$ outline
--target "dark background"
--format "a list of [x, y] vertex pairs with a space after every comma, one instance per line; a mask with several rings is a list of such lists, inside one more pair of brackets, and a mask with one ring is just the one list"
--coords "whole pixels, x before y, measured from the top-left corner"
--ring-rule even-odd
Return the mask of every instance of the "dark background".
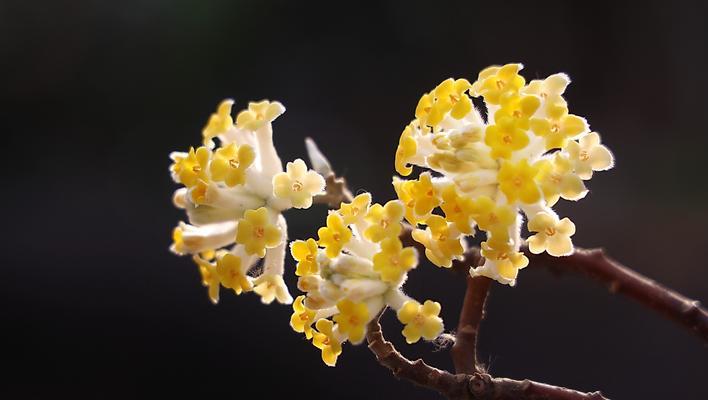
[[[290, 398], [435, 398], [435, 394], [396, 380], [375, 362], [365, 346], [346, 346], [336, 369], [324, 367], [317, 350], [288, 328], [289, 306], [262, 306], [254, 294], [237, 296], [222, 290], [222, 303], [212, 307], [190, 260], [168, 254], [171, 229], [183, 215], [172, 207], [167, 153], [199, 144], [201, 127], [222, 98], [235, 97], [239, 109], [249, 100], [278, 99], [289, 109], [275, 124], [275, 142], [284, 161], [305, 156], [302, 139], [310, 134], [356, 190], [369, 189], [380, 202], [392, 198], [393, 155], [402, 127], [411, 119], [419, 96], [449, 76], [475, 79], [479, 70], [493, 63], [523, 62], [528, 80], [563, 70], [574, 79], [567, 96], [572, 112], [585, 116], [616, 155], [616, 169], [594, 176], [586, 200], [558, 205], [559, 214], [571, 217], [577, 225], [576, 244], [585, 247], [604, 246], [615, 258], [691, 297], [708, 301], [706, 223], [707, 43], [706, 10], [699, 2], [653, 1], [624, 4], [617, 2], [407, 2], [373, 3], [356, 8], [346, 3], [198, 1], [4, 1], [0, 2], [0, 130], [4, 142], [2, 162], [3, 258], [0, 274], [2, 344], [0, 390], [4, 398], [140, 398], [194, 395], [198, 398], [286, 395]], [[701, 340], [625, 298], [611, 296], [601, 285], [573, 277], [556, 278], [541, 269], [523, 271], [516, 288], [494, 286], [482, 332], [481, 350], [494, 375], [538, 380], [585, 390], [599, 389], [612, 398], [708, 399], [708, 354]], [[407, 289], [414, 296], [441, 300], [448, 330], [455, 326], [464, 280], [424, 264], [411, 274]], [[389, 313], [384, 330], [411, 358], [422, 354], [431, 364], [451, 369], [448, 351], [433, 352], [431, 344], [402, 345], [399, 325]], [[322, 207], [288, 214], [292, 238], [313, 236], [326, 211]]]

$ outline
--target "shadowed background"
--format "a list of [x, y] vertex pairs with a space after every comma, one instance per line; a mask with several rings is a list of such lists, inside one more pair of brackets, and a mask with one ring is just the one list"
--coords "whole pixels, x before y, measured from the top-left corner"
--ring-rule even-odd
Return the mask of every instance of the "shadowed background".
[[[172, 206], [167, 153], [199, 144], [204, 123], [221, 99], [233, 96], [238, 110], [250, 100], [277, 99], [288, 109], [274, 124], [275, 141], [283, 161], [305, 156], [303, 137], [312, 136], [355, 190], [369, 190], [382, 202], [394, 196], [390, 181], [399, 133], [411, 118], [419, 96], [447, 77], [475, 78], [479, 70], [491, 64], [522, 61], [527, 80], [563, 71], [574, 79], [566, 95], [572, 112], [586, 117], [616, 155], [616, 169], [594, 176], [588, 197], [579, 203], [562, 202], [556, 209], [576, 222], [575, 244], [584, 247], [604, 246], [614, 258], [691, 297], [708, 302], [705, 175], [707, 60], [706, 9], [697, 2], [643, 2], [640, 8], [601, 2], [467, 2], [458, 5], [439, 2], [373, 3], [359, 9], [335, 3], [202, 1], [54, 1], [48, 2], [0, 1], [0, 126], [3, 137], [3, 259], [0, 277], [4, 373], [0, 394], [33, 399], [66, 394], [78, 398], [138, 398], [180, 396], [324, 398], [436, 398], [435, 394], [393, 379], [363, 346], [346, 346], [336, 369], [324, 367], [317, 350], [289, 328], [290, 306], [262, 306], [254, 294], [238, 296], [222, 290], [222, 303], [212, 307], [190, 260], [168, 254], [171, 228], [184, 216]], [[516, 288], [494, 286], [481, 336], [481, 352], [493, 375], [537, 380], [584, 390], [601, 390], [611, 398], [708, 398], [708, 357], [704, 344], [681, 328], [623, 298], [613, 297], [601, 285], [573, 277], [556, 278], [543, 269], [523, 270]], [[440, 300], [448, 329], [455, 327], [465, 280], [422, 262], [405, 287], [415, 298]], [[431, 364], [451, 369], [449, 354], [428, 344], [405, 346], [392, 313], [385, 316], [384, 331], [409, 357], [423, 355]], [[310, 237], [324, 221], [325, 208], [287, 213], [292, 238]]]

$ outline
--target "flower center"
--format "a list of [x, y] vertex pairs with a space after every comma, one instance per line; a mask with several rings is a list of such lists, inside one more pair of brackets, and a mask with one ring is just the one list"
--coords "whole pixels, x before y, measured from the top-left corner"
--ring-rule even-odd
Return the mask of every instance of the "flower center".
[[192, 167], [192, 171], [195, 173], [199, 173], [201, 171], [201, 167], [199, 165], [195, 165]]
[[299, 314], [299, 319], [304, 322], [308, 320], [309, 320], [309, 318], [306, 312], [302, 312], [304, 313]]
[[381, 220], [380, 225], [383, 229], [387, 229], [387, 228], [389, 225], [389, 220], [385, 218], [384, 218], [382, 219]]
[[444, 233], [440, 233], [438, 236], [438, 241], [443, 242], [445, 242], [447, 239], [447, 235]]
[[561, 176], [558, 174], [552, 174], [550, 177], [551, 181], [556, 184], [559, 184], [561, 181]]
[[332, 236], [332, 237], [335, 242], [339, 242], [340, 240], [340, 234], [338, 233], [334, 233]]
[[424, 325], [425, 319], [424, 315], [423, 315], [420, 313], [418, 313], [413, 319], [413, 324], [420, 326]]
[[506, 144], [511, 144], [513, 140], [511, 136], [509, 135], [505, 135], [502, 137], [502, 141]]
[[551, 236], [552, 236], [556, 233], [556, 229], [553, 227], [547, 227], [545, 230], [546, 235]]
[[264, 115], [260, 113], [256, 113], [256, 120], [260, 120], [259, 121], [264, 119], [265, 117]]
[[303, 187], [303, 185], [299, 180], [298, 182], [297, 180], [292, 183], [292, 189], [294, 192], [298, 192], [302, 191]]
[[499, 90], [503, 89], [505, 85], [505, 82], [502, 80], [500, 79], [496, 81], [496, 85]]
[[588, 152], [585, 150], [584, 150], [579, 153], [579, 159], [582, 161], [588, 161], [590, 157], [589, 156]]
[[553, 124], [550, 129], [551, 132], [554, 133], [558, 133], [560, 130], [560, 128], [558, 124]]
[[519, 187], [522, 185], [523, 181], [521, 177], [515, 177], [512, 181], [514, 186]]
[[519, 110], [514, 110], [512, 114], [515, 118], [520, 118], [522, 115], [521, 111]]
[[257, 238], [263, 238], [264, 234], [264, 228], [262, 227], [256, 227], [254, 230], [254, 236]]
[[239, 162], [237, 159], [233, 158], [232, 158], [228, 160], [230, 167], [235, 169], [238, 168], [239, 164]]
[[391, 257], [390, 258], [390, 262], [393, 266], [397, 266], [399, 265], [399, 261], [398, 257], [394, 256], [393, 256]]
[[312, 254], [308, 254], [305, 258], [305, 260], [309, 262], [313, 262], [314, 260], [314, 256]]
[[459, 97], [458, 97], [455, 95], [449, 95], [451, 103], [454, 105], [455, 104], [459, 101]]

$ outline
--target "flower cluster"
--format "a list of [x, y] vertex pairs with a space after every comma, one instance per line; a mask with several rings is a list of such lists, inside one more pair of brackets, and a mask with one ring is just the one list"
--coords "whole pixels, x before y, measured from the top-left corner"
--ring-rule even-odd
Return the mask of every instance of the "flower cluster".
[[[484, 264], [470, 269], [472, 275], [482, 275], [513, 286], [519, 270], [529, 262], [520, 250], [521, 243], [522, 211], [528, 219], [527, 228], [532, 235], [526, 241], [531, 252], [562, 256], [573, 252], [571, 237], [575, 232], [575, 225], [567, 218], [560, 219], [551, 207], [561, 198], [574, 201], [583, 198], [587, 192], [584, 181], [589, 180], [595, 171], [607, 170], [613, 166], [612, 154], [600, 141], [600, 135], [590, 131], [586, 119], [570, 113], [563, 94], [570, 81], [564, 73], [554, 74], [543, 80], [526, 81], [519, 73], [522, 64], [509, 64], [502, 66], [492, 66], [482, 71], [474, 83], [461, 79], [447, 79], [421, 98], [415, 110], [415, 119], [402, 131], [395, 159], [396, 172], [406, 177], [411, 174], [413, 165], [433, 170], [421, 173], [416, 180], [393, 179], [398, 198], [405, 204], [405, 217], [416, 229], [413, 234], [414, 239], [424, 245], [428, 259], [439, 267], [450, 267], [453, 260], [462, 258], [466, 246], [465, 239], [478, 229], [486, 233], [486, 240], [481, 244]], [[486, 119], [474, 106], [471, 98], [482, 97], [486, 109]], [[444, 216], [433, 213], [439, 207]]]
[[[252, 103], [237, 115], [235, 124], [231, 116], [232, 100], [224, 100], [203, 129], [204, 146], [184, 152], [175, 152], [170, 155], [173, 163], [170, 168], [173, 180], [184, 186], [175, 191], [173, 202], [177, 207], [185, 210], [189, 223], [182, 222], [174, 229], [171, 250], [178, 255], [191, 254], [199, 268], [204, 286], [208, 287], [209, 296], [214, 303], [218, 302], [220, 287], [231, 289], [237, 294], [254, 290], [265, 304], [276, 300], [287, 305], [293, 301], [283, 280], [284, 264], [287, 242], [287, 226], [282, 211], [292, 208], [309, 208], [314, 195], [322, 193], [325, 185], [324, 178], [308, 168], [300, 158], [288, 164], [285, 172], [272, 140], [272, 122], [286, 110], [280, 103], [265, 101]], [[257, 268], [261, 271], [258, 276], [251, 276]], [[262, 260], [262, 269], [257, 267]], [[213, 140], [218, 138], [219, 146]]]
[[421, 339], [432, 340], [439, 336], [443, 330], [439, 303], [429, 300], [421, 304], [407, 296], [401, 290], [409, 271], [418, 265], [418, 254], [414, 247], [404, 247], [399, 237], [404, 216], [404, 205], [398, 200], [390, 201], [384, 205], [371, 203], [371, 194], [363, 193], [354, 198], [351, 203], [343, 203], [338, 210], [329, 213], [325, 227], [318, 229], [318, 241], [313, 238], [292, 242], [290, 251], [297, 262], [298, 288], [307, 294], [296, 298], [293, 306], [294, 312], [291, 318], [291, 326], [297, 332], [304, 333], [321, 352], [323, 361], [330, 366], [334, 366], [346, 340], [356, 345], [364, 340], [367, 324], [387, 306], [397, 310], [398, 318], [405, 326], [402, 332], [409, 344]]

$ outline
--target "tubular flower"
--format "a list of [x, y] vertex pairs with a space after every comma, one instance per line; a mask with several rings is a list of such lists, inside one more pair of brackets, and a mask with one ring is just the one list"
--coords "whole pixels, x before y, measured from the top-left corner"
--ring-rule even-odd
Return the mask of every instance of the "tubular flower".
[[[448, 79], [420, 98], [415, 110], [415, 119], [406, 125], [399, 141], [395, 164], [397, 172], [403, 176], [411, 176], [414, 166], [434, 171], [435, 176], [424, 170], [417, 178], [401, 179], [394, 176], [393, 185], [408, 222], [414, 226], [413, 238], [425, 246], [427, 259], [439, 266], [450, 266], [466, 247], [466, 238], [481, 230], [487, 235], [481, 249], [485, 259], [481, 265], [470, 269], [471, 276], [482, 275], [513, 286], [519, 270], [528, 262], [519, 249], [524, 240], [521, 236], [522, 212], [529, 220], [540, 213], [555, 215], [551, 207], [560, 199], [577, 201], [588, 193], [583, 181], [591, 178], [593, 171], [607, 170], [614, 165], [612, 154], [600, 141], [598, 133], [591, 133], [585, 119], [570, 113], [564, 94], [570, 81], [567, 75], [561, 73], [527, 83], [520, 74], [523, 65], [513, 63], [484, 69], [470, 86], [461, 79]], [[532, 241], [548, 252], [558, 253], [558, 248], [551, 249], [539, 230]], [[472, 97], [481, 97], [485, 104], [484, 115], [467, 101]]]
[[529, 220], [528, 226], [529, 232], [538, 232], [527, 239], [529, 249], [532, 253], [537, 254], [547, 251], [551, 255], [557, 257], [568, 255], [572, 253], [573, 249], [573, 245], [570, 237], [575, 234], [575, 225], [568, 218], [558, 219], [557, 215], [546, 212], [540, 212]]
[[304, 161], [297, 158], [294, 162], [288, 162], [286, 168], [288, 173], [282, 172], [276, 175], [273, 180], [274, 186], [274, 192], [277, 197], [289, 199], [293, 207], [301, 209], [308, 208], [312, 205], [314, 195], [324, 191], [325, 183], [324, 178], [316, 172], [312, 170], [308, 171]]
[[297, 276], [303, 276], [316, 274], [319, 269], [316, 257], [317, 257], [318, 247], [317, 242], [311, 238], [306, 241], [298, 240], [291, 243], [291, 253], [294, 259], [298, 261], [295, 272]]
[[368, 193], [362, 193], [354, 198], [351, 203], [343, 203], [340, 205], [339, 214], [342, 216], [344, 224], [350, 225], [351, 224], [356, 224], [361, 222], [368, 211], [371, 201], [371, 195]]
[[293, 303], [293, 309], [294, 311], [291, 317], [290, 324], [294, 331], [301, 333], [304, 333], [307, 339], [311, 339], [313, 335], [313, 331], [311, 326], [314, 322], [314, 319], [316, 312], [307, 308], [303, 303], [305, 296], [303, 295], [297, 297]]
[[239, 293], [253, 291], [260, 295], [263, 302], [268, 303], [276, 299], [282, 303], [290, 303], [292, 299], [282, 279], [287, 238], [287, 224], [282, 212], [293, 207], [308, 208], [312, 197], [322, 191], [323, 178], [312, 171], [308, 171], [300, 159], [292, 163], [304, 177], [302, 192], [308, 195], [279, 196], [274, 187], [282, 178], [275, 179], [285, 173], [272, 139], [272, 122], [285, 111], [280, 103], [267, 101], [249, 104], [249, 109], [240, 112], [235, 125], [231, 113], [233, 100], [224, 100], [210, 117], [203, 131], [204, 146], [170, 154], [173, 164], [169, 167], [174, 182], [183, 185], [173, 195], [174, 206], [185, 210], [189, 223], [180, 222], [174, 230], [171, 251], [180, 255], [190, 254], [199, 267], [204, 285], [208, 287], [210, 300], [217, 303], [220, 285]]
[[441, 309], [440, 303], [429, 300], [426, 300], [423, 305], [414, 300], [409, 300], [398, 310], [397, 315], [399, 321], [406, 325], [402, 332], [408, 344], [419, 342], [421, 337], [427, 340], [433, 340], [439, 336], [443, 331], [443, 325], [442, 320], [439, 316]]
[[[320, 240], [315, 255], [309, 245], [315, 243], [313, 239], [295, 242], [292, 247], [292, 256], [302, 264], [303, 255], [312, 257], [319, 267], [307, 275], [298, 273], [298, 288], [307, 294], [296, 299], [291, 325], [296, 332], [307, 334], [306, 326], [317, 320], [316, 329], [312, 336], [313, 344], [322, 350], [322, 358], [326, 365], [334, 366], [344, 342], [359, 343], [364, 339], [368, 323], [387, 307], [399, 311], [407, 301], [414, 301], [403, 293], [402, 287], [410, 271], [418, 265], [418, 253], [414, 247], [404, 247], [398, 237], [401, 230], [403, 207], [399, 201], [388, 202], [385, 206], [374, 204], [370, 208], [366, 218], [348, 216], [364, 214], [372, 198], [370, 194], [364, 193], [356, 197], [353, 201], [328, 215], [326, 227], [320, 229]], [[433, 341], [442, 331], [442, 322], [438, 317], [436, 328], [426, 328], [424, 338]], [[336, 233], [348, 239], [334, 242], [333, 238]], [[375, 234], [367, 234], [371, 227], [375, 227]], [[382, 228], [381, 220], [387, 220], [386, 226]], [[355, 205], [360, 211], [351, 212]]]

